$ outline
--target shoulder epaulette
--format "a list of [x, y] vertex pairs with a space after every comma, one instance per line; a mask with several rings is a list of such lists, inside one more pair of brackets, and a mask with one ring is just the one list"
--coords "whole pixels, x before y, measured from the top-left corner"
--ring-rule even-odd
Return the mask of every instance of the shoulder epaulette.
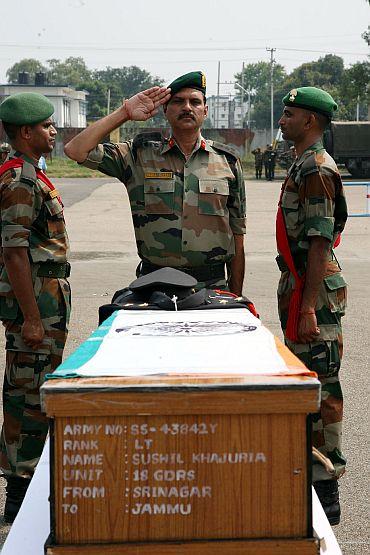
[[304, 160], [301, 166], [301, 173], [302, 177], [303, 177], [312, 173], [315, 173], [319, 171], [319, 167], [317, 163], [315, 155], [312, 153]]
[[33, 185], [37, 182], [36, 168], [30, 163], [26, 161], [23, 164], [21, 172], [20, 181]]
[[132, 151], [134, 159], [136, 160], [137, 148], [146, 148], [151, 146], [155, 146], [159, 147], [162, 144], [163, 138], [162, 134], [159, 132], [143, 132], [138, 134], [137, 134], [133, 140], [132, 145]]
[[226, 153], [232, 156], [237, 160], [239, 157], [239, 155], [235, 148], [232, 147], [223, 143], [215, 141], [212, 141], [212, 147], [224, 153]]

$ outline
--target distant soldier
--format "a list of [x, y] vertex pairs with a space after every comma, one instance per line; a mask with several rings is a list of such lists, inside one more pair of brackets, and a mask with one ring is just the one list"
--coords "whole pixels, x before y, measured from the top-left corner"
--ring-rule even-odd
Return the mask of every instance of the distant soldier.
[[5, 142], [0, 145], [0, 165], [2, 165], [4, 163], [7, 158], [11, 148], [9, 144]]
[[323, 133], [338, 105], [328, 93], [314, 87], [302, 87], [291, 91], [283, 98], [284, 110], [279, 122], [284, 140], [293, 140], [297, 156], [283, 185], [277, 219], [278, 266], [282, 272], [278, 288], [279, 315], [287, 346], [304, 362], [307, 367], [317, 373], [321, 383], [321, 404], [320, 413], [313, 416], [313, 445], [332, 462], [333, 472], [329, 471], [316, 460], [313, 466], [313, 484], [330, 523], [339, 524], [340, 510], [337, 479], [344, 473], [346, 462], [341, 445], [343, 406], [343, 400], [339, 377], [343, 347], [341, 319], [345, 312], [346, 302], [346, 285], [333, 249], [337, 243], [339, 234], [343, 231], [347, 217], [347, 210], [342, 181], [335, 162], [325, 150], [322, 141]]
[[287, 174], [291, 165], [292, 165], [296, 158], [296, 152], [295, 147], [293, 144], [288, 150], [284, 152], [279, 156], [279, 160], [280, 166], [284, 168], [285, 169], [286, 169]]
[[[141, 262], [137, 270], [137, 276], [144, 275], [165, 266], [176, 268], [188, 273], [207, 287], [228, 288], [239, 296], [242, 291], [244, 272], [245, 192], [243, 175], [240, 160], [231, 147], [202, 137], [201, 128], [208, 113], [205, 97], [206, 88], [205, 75], [197, 71], [183, 75], [171, 83], [170, 90], [156, 87], [140, 93], [127, 100], [117, 110], [84, 130], [66, 145], [65, 151], [68, 156], [78, 162], [121, 180], [127, 188], [135, 232], [138, 252]], [[111, 131], [128, 121], [145, 121], [154, 115], [160, 105], [164, 105], [164, 112], [172, 130], [172, 136], [167, 140], [159, 133], [141, 133], [132, 140], [119, 144], [99, 144]]]
[[253, 156], [254, 154], [255, 160], [255, 169], [256, 179], [261, 179], [262, 174], [263, 158], [263, 154], [260, 148], [261, 147], [258, 147], [252, 151]]
[[265, 176], [266, 180], [272, 181], [274, 178], [276, 159], [277, 154], [272, 145], [267, 145], [266, 149], [263, 154], [263, 157], [265, 169]]
[[61, 200], [58, 192], [38, 167], [39, 157], [54, 150], [56, 132], [51, 117], [54, 111], [52, 103], [44, 96], [34, 93], [19, 93], [9, 97], [0, 105], [0, 117], [12, 147], [8, 159], [0, 168], [1, 263], [0, 284], [0, 317], [5, 328], [6, 348], [6, 363], [3, 390], [3, 404], [4, 418], [0, 446], [0, 467], [7, 481], [4, 516], [5, 522], [12, 522], [18, 512], [42, 451], [48, 430], [47, 417], [41, 412], [39, 390], [47, 374], [51, 374], [61, 362], [63, 349], [66, 340], [70, 309], [69, 265], [67, 261], [68, 243]]
[[267, 144], [265, 149], [263, 152], [263, 161], [265, 176], [266, 181], [268, 178], [268, 160], [269, 152], [271, 145], [269, 144]]

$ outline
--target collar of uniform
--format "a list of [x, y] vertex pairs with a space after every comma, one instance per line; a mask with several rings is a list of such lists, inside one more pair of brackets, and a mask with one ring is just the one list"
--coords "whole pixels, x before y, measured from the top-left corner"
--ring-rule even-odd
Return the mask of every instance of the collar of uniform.
[[307, 157], [313, 153], [324, 149], [323, 145], [322, 140], [319, 140], [304, 151], [299, 158], [295, 163], [296, 167], [301, 165]]
[[16, 149], [11, 148], [8, 158], [9, 159], [16, 158], [20, 158], [27, 162], [31, 164], [35, 167], [38, 168], [38, 163], [33, 159], [27, 155], [18, 151], [14, 150]]
[[[164, 144], [163, 148], [162, 146], [161, 154], [163, 154], [167, 152], [173, 148], [175, 145], [181, 152], [181, 150], [173, 136], [171, 136]], [[194, 152], [200, 149], [208, 151], [210, 151], [210, 148], [205, 139], [200, 135], [197, 140], [193, 150], [192, 152]]]

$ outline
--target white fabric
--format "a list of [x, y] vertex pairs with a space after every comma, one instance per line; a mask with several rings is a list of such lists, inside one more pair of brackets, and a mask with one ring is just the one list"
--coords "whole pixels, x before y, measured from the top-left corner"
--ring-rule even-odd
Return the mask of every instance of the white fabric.
[[79, 376], [134, 376], [169, 373], [256, 374], [284, 374], [287, 370], [286, 363], [277, 351], [274, 336], [249, 311], [240, 309], [212, 309], [174, 312], [162, 311], [119, 311], [112, 323], [111, 327], [94, 356], [76, 370]]
[[0, 555], [43, 555], [44, 551], [44, 545], [50, 533], [50, 526], [49, 485], [49, 439], [45, 444], [43, 452], [26, 494], [25, 499], [8, 535]]

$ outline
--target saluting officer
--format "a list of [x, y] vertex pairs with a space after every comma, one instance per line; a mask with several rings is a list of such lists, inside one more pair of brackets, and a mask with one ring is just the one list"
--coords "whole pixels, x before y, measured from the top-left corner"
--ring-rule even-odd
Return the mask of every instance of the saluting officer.
[[[114, 112], [84, 130], [67, 144], [65, 150], [67, 155], [78, 162], [121, 180], [127, 188], [135, 231], [138, 253], [141, 260], [137, 274], [143, 275], [164, 266], [175, 267], [188, 273], [204, 286], [228, 287], [236, 294], [241, 295], [244, 275], [245, 191], [240, 162], [232, 149], [225, 145], [204, 139], [201, 134], [201, 127], [207, 116], [205, 75], [200, 70], [179, 77], [169, 85], [169, 89], [156, 87], [140, 93], [124, 101], [123, 105]], [[98, 144], [111, 131], [126, 122], [146, 120], [153, 116], [161, 104], [172, 130], [172, 136], [167, 140], [158, 133], [140, 134], [133, 140], [118, 144]], [[224, 275], [226, 265], [228, 278]]]
[[68, 242], [61, 200], [58, 192], [38, 167], [39, 157], [50, 152], [54, 149], [56, 132], [51, 116], [55, 110], [52, 104], [45, 96], [33, 93], [20, 93], [9, 97], [0, 105], [0, 117], [12, 147], [8, 160], [0, 167], [1, 264], [0, 283], [0, 317], [5, 328], [6, 344], [6, 364], [3, 389], [4, 422], [1, 435], [0, 452], [0, 466], [7, 480], [7, 493], [4, 516], [6, 522], [12, 522], [17, 514], [42, 451], [48, 430], [47, 420], [40, 407], [39, 389], [48, 373], [52, 373], [60, 363], [66, 339], [70, 310], [69, 266], [67, 262]]

